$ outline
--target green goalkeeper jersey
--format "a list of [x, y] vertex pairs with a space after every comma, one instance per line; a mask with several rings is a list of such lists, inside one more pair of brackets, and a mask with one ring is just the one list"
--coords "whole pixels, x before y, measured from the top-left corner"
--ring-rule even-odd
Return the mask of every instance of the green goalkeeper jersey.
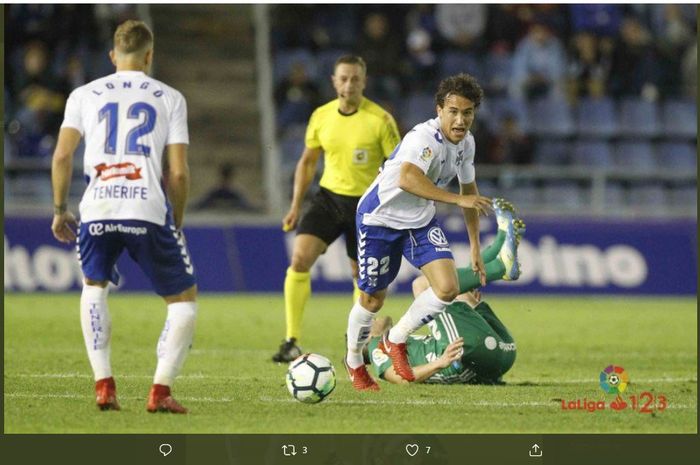
[[[429, 324], [431, 336], [411, 335], [407, 342], [408, 359], [411, 366], [423, 365], [440, 357], [451, 342], [460, 337], [464, 337], [464, 352], [459, 362], [440, 370], [425, 381], [426, 383], [463, 384], [494, 383], [509, 370], [514, 362], [516, 354], [515, 342], [504, 326], [485, 302], [480, 303], [474, 310], [464, 302], [455, 302], [447, 307], [445, 311]], [[383, 373], [391, 366], [391, 360], [378, 348], [379, 338], [371, 338], [368, 348], [371, 362], [378, 376], [383, 377]]]

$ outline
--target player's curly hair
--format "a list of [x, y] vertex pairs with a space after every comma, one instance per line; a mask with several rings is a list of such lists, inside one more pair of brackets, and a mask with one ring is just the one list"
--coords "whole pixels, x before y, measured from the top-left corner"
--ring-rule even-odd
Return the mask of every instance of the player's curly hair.
[[448, 95], [453, 94], [459, 95], [468, 99], [473, 102], [477, 109], [480, 105], [483, 95], [483, 90], [474, 77], [465, 73], [460, 74], [448, 77], [440, 82], [438, 89], [435, 95], [435, 102], [442, 109], [445, 101]]
[[114, 34], [114, 49], [121, 53], [128, 54], [138, 52], [143, 52], [152, 46], [154, 41], [153, 34], [149, 27], [143, 21], [133, 20], [127, 20], [118, 26]]

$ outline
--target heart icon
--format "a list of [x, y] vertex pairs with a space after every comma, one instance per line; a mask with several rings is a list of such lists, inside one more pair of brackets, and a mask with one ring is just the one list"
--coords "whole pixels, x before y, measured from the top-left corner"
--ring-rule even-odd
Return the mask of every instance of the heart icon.
[[417, 444], [407, 444], [405, 448], [408, 455], [412, 457], [416, 455], [418, 453], [419, 447]]

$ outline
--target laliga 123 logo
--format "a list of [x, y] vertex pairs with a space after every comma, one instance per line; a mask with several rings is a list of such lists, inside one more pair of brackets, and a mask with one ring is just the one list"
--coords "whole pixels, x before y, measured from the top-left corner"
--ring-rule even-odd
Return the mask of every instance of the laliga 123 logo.
[[623, 367], [611, 365], [609, 365], [600, 373], [599, 380], [601, 389], [609, 394], [616, 394], [623, 393], [626, 389], [629, 382], [629, 376]]
[[627, 410], [653, 414], [657, 412], [661, 412], [668, 408], [668, 398], [663, 394], [657, 394], [650, 391], [644, 391], [639, 394], [632, 394], [624, 398], [621, 394], [626, 391], [630, 382], [630, 377], [623, 367], [610, 364], [600, 372], [599, 381], [600, 388], [607, 394], [615, 394], [615, 399], [608, 403], [604, 400], [582, 399], [567, 400], [561, 399], [562, 410], [576, 410], [589, 412], [604, 411], [609, 409], [615, 411]]

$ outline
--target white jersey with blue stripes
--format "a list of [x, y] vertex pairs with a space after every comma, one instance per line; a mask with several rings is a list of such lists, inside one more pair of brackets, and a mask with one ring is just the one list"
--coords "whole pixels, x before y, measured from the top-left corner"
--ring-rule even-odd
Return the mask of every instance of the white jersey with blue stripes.
[[469, 131], [464, 139], [457, 144], [450, 143], [441, 132], [439, 118], [435, 118], [415, 126], [403, 139], [386, 162], [380, 173], [359, 201], [358, 212], [362, 217], [363, 224], [371, 226], [381, 226], [396, 229], [414, 229], [427, 225], [434, 216], [436, 211], [434, 201], [425, 199], [400, 189], [398, 185], [401, 163], [408, 162], [414, 164], [439, 188], [446, 188], [456, 175], [462, 185], [475, 181], [474, 157], [475, 153], [475, 144], [473, 136]]
[[81, 222], [117, 219], [146, 221], [161, 225], [165, 225], [168, 204], [162, 185], [162, 159], [165, 146], [172, 144], [188, 144], [187, 112], [185, 99], [180, 92], [138, 71], [120, 71], [91, 82], [74, 90], [67, 101], [63, 126], [77, 129], [85, 139], [84, 171], [87, 187], [80, 204]]

